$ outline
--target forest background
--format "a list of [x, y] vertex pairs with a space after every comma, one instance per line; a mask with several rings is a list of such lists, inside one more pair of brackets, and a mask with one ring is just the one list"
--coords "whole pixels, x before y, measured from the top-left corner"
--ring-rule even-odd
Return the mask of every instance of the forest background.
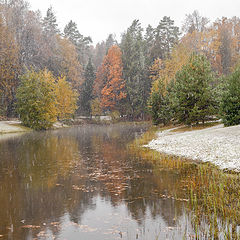
[[[93, 46], [91, 37], [82, 35], [78, 28], [76, 23], [70, 20], [61, 33], [54, 11], [51, 6], [43, 18], [40, 12], [31, 11], [28, 2], [21, 0], [0, 1], [0, 114], [1, 118], [10, 117], [20, 117], [26, 125], [38, 129], [48, 128], [56, 119], [63, 120], [78, 115], [110, 115], [114, 118], [122, 118], [130, 120], [142, 120], [152, 118], [155, 123], [167, 123], [175, 120], [188, 124], [204, 121], [211, 116], [216, 116], [220, 114], [228, 125], [239, 123], [240, 116], [238, 93], [239, 93], [238, 66], [240, 51], [240, 19], [236, 17], [229, 18], [223, 17], [212, 22], [207, 18], [202, 16], [196, 11], [186, 16], [183, 24], [180, 29], [169, 16], [164, 16], [156, 27], [149, 25], [144, 29], [139, 20], [134, 20], [122, 35], [120, 41], [116, 40], [114, 34], [109, 34], [107, 39]], [[237, 86], [237, 90], [234, 92], [232, 85]], [[233, 113], [229, 118], [229, 108]], [[36, 117], [39, 124], [35, 127]]]

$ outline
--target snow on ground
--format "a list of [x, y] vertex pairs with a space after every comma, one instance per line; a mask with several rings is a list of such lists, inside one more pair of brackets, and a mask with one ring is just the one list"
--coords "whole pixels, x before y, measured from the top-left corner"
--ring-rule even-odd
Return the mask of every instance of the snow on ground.
[[176, 155], [195, 160], [200, 160], [204, 162], [210, 162], [218, 166], [222, 169], [227, 169], [231, 170], [240, 171], [240, 125], [229, 127], [223, 127], [223, 125], [218, 125], [213, 127], [201, 130], [197, 130], [186, 132], [172, 132], [173, 129], [166, 130], [158, 133], [157, 139], [153, 140], [148, 144], [144, 146], [170, 155]]
[[[30, 131], [30, 129], [25, 127], [21, 125], [21, 121], [15, 120], [11, 120], [13, 121], [0, 121], [0, 135], [4, 134], [15, 133], [20, 133]], [[53, 124], [53, 129], [56, 129], [65, 128], [69, 126], [62, 123], [58, 122], [57, 122]]]
[[22, 122], [18, 121], [0, 121], [0, 134], [7, 133], [26, 132], [25, 131], [27, 130], [20, 126], [20, 124]]

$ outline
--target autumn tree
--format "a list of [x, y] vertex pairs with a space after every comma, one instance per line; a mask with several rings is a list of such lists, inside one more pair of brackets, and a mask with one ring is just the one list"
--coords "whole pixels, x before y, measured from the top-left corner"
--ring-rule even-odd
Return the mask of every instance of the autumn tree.
[[[175, 75], [182, 67], [184, 65], [187, 63], [191, 53], [183, 44], [179, 44], [173, 48], [171, 53], [169, 57], [164, 60], [159, 59], [156, 59], [150, 68], [151, 75], [150, 76], [153, 82], [153, 90], [154, 88], [155, 83], [157, 83], [158, 79], [162, 80], [165, 87], [170, 83], [172, 79], [175, 79]], [[157, 86], [156, 89], [157, 91]]]
[[99, 99], [97, 98], [96, 98], [92, 100], [90, 104], [91, 106], [91, 115], [96, 116], [100, 116], [102, 113], [101, 104]]
[[117, 44], [117, 42], [114, 34], [109, 34], [109, 35], [106, 40], [98, 43], [96, 45], [93, 52], [93, 59], [92, 59], [96, 69], [100, 68], [99, 67], [102, 63], [104, 58], [108, 51], [110, 47]]
[[204, 32], [205, 29], [206, 31], [207, 25], [210, 22], [208, 18], [201, 16], [199, 12], [197, 10], [193, 10], [195, 11], [191, 14], [187, 14], [182, 27], [182, 30], [187, 33], [193, 33], [194, 31], [199, 32]]
[[92, 93], [93, 95], [93, 99], [91, 102], [91, 115], [99, 115], [101, 111], [102, 113], [101, 106], [101, 102], [102, 90], [107, 82], [107, 74], [106, 67], [108, 63], [107, 60], [107, 56], [105, 56], [103, 60], [101, 65], [98, 68], [96, 73], [96, 77], [93, 84], [93, 89]]
[[18, 83], [18, 76], [20, 68], [18, 56], [19, 58], [18, 46], [13, 36], [10, 31], [4, 23], [1, 17], [0, 18], [0, 74], [0, 97], [1, 101], [0, 106], [0, 115], [4, 115], [9, 116], [13, 114], [14, 103], [16, 90]]
[[93, 94], [95, 98], [101, 99], [101, 94], [102, 90], [107, 82], [107, 74], [106, 67], [108, 66], [108, 62], [107, 57], [106, 55], [103, 60], [101, 65], [98, 68], [96, 73], [96, 77], [93, 86]]
[[[18, 58], [20, 66], [20, 71], [25, 71], [25, 68], [30, 68], [32, 67], [37, 70], [42, 69], [45, 67], [52, 68], [49, 66], [51, 62], [49, 61], [55, 48], [56, 43], [50, 43], [53, 41], [44, 34], [44, 30], [42, 25], [42, 21], [40, 12], [35, 12], [30, 10], [28, 2], [21, 0], [11, 0], [3, 2], [1, 9], [0, 7], [0, 12], [4, 19], [4, 22], [11, 33], [14, 39], [18, 46]], [[55, 64], [51, 64], [52, 66]]]
[[101, 105], [103, 109], [112, 111], [113, 110], [119, 109], [119, 105], [120, 101], [126, 97], [125, 90], [125, 82], [122, 77], [122, 58], [121, 60], [122, 54], [120, 49], [118, 46], [114, 45], [108, 51], [108, 53], [106, 57], [104, 68], [107, 78], [106, 84], [104, 86], [101, 92]]
[[[238, 41], [239, 41], [234, 24], [234, 22], [230, 19], [223, 17], [222, 19], [218, 19], [218, 20], [214, 22], [213, 27], [216, 30], [219, 43], [219, 49], [218, 54], [220, 61], [219, 71], [221, 74], [225, 74], [225, 75], [230, 73], [236, 63], [236, 58], [234, 59], [239, 44]], [[237, 58], [239, 57], [239, 53], [237, 53], [238, 57]]]
[[189, 51], [182, 45], [180, 44], [172, 50], [171, 55], [166, 60], [156, 59], [150, 69], [151, 74], [150, 76], [152, 80], [152, 87], [151, 92], [148, 103], [150, 112], [152, 116], [153, 123], [156, 124], [162, 123], [167, 124], [174, 115], [172, 112], [174, 111], [171, 101], [173, 100], [172, 93], [173, 95], [173, 86], [175, 82], [175, 76], [177, 72], [181, 70], [181, 69], [188, 61], [190, 55]]
[[83, 72], [82, 67], [79, 61], [78, 62], [78, 57], [77, 53], [76, 48], [68, 39], [64, 38], [61, 38], [60, 35], [57, 39], [59, 46], [59, 56], [60, 61], [59, 65], [60, 67], [59, 71], [59, 75], [63, 75], [66, 76], [68, 82], [70, 82], [74, 90], [76, 90], [79, 95], [80, 95], [81, 87], [82, 82], [83, 84]]
[[66, 81], [66, 77], [59, 77], [55, 85], [56, 102], [57, 112], [57, 116], [59, 120], [66, 120], [72, 118], [77, 108], [77, 98], [78, 96], [76, 92], [71, 88], [70, 84]]
[[55, 79], [51, 73], [45, 70], [38, 72], [31, 70], [24, 74], [21, 78], [21, 83], [17, 91], [17, 112], [19, 113], [22, 123], [26, 126], [37, 130], [41, 130], [50, 128], [56, 120], [58, 110], [57, 109], [55, 99], [56, 101], [55, 90]]
[[68, 119], [72, 117], [77, 107], [76, 103], [77, 101], [77, 94], [71, 87], [64, 77], [55, 78], [52, 73], [45, 69], [38, 72], [32, 70], [28, 70], [25, 74], [21, 76], [21, 83], [17, 91], [17, 111], [23, 124], [28, 127], [38, 130], [42, 130], [46, 129], [51, 128], [53, 124], [57, 119], [62, 120]]

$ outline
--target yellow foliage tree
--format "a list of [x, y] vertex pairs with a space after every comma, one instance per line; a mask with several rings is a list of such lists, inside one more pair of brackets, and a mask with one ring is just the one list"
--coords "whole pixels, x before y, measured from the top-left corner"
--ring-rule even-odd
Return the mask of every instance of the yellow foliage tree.
[[66, 80], [66, 77], [60, 77], [57, 82], [55, 91], [56, 93], [56, 98], [58, 114], [58, 118], [61, 120], [63, 120], [68, 119], [72, 117], [74, 113], [77, 108], [77, 99], [78, 95], [77, 95], [76, 91], [74, 91], [70, 85]]
[[60, 57], [62, 60], [60, 66], [61, 64], [61, 71], [62, 75], [66, 76], [67, 80], [70, 82], [73, 89], [77, 90], [78, 93], [80, 93], [80, 87], [83, 82], [83, 72], [82, 67], [78, 59], [78, 55], [76, 49], [76, 48], [68, 39], [64, 38], [58, 37], [58, 43], [60, 47], [59, 51], [60, 53]]
[[96, 98], [92, 100], [91, 103], [91, 115], [96, 116], [100, 116], [102, 112], [100, 100], [97, 98]]
[[24, 125], [37, 130], [41, 130], [51, 128], [53, 124], [56, 120], [57, 112], [55, 92], [55, 79], [51, 72], [45, 70], [37, 72], [32, 70], [28, 72], [21, 77], [21, 83], [17, 91], [17, 96], [16, 94], [17, 102], [17, 110]]
[[151, 73], [151, 75], [150, 76], [153, 82], [152, 88], [152, 92], [156, 92], [160, 90], [159, 87], [159, 81], [161, 81], [161, 87], [163, 83], [163, 86], [166, 88], [167, 85], [171, 80], [175, 78], [175, 76], [176, 72], [180, 70], [187, 62], [191, 53], [188, 50], [183, 44], [178, 44], [172, 51], [169, 58], [165, 59], [167, 60], [156, 59], [150, 69]]
[[13, 110], [13, 102], [15, 94], [18, 81], [18, 76], [20, 68], [18, 58], [18, 47], [12, 35], [8, 29], [4, 24], [2, 19], [0, 16], [0, 95], [1, 103], [0, 107], [3, 115], [10, 115]]

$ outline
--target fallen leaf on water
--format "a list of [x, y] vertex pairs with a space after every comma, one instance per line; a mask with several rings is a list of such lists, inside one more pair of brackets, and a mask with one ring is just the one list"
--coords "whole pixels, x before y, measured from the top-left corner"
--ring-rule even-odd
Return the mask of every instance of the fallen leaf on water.
[[42, 231], [38, 233], [37, 236], [40, 237], [46, 236], [46, 232], [44, 231]]
[[25, 229], [34, 228], [32, 229], [40, 228], [40, 226], [32, 225], [25, 225], [20, 228], [27, 228]]
[[53, 225], [57, 225], [61, 223], [59, 222], [52, 222], [49, 224]]

